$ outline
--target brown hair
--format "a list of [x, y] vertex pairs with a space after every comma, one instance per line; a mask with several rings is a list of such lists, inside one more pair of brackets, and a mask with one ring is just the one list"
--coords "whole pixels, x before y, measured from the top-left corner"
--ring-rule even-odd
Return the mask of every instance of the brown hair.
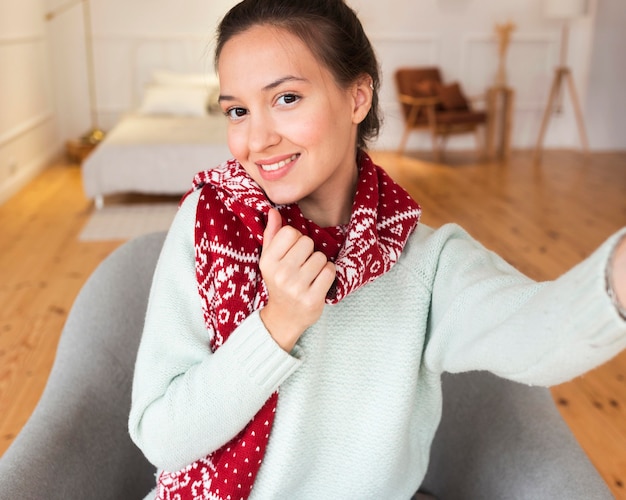
[[232, 8], [223, 19], [218, 27], [215, 57], [216, 65], [226, 42], [236, 35], [242, 33], [256, 25], [266, 24], [286, 30], [301, 39], [310, 49], [316, 57], [333, 75], [338, 85], [343, 88], [347, 88], [365, 74], [371, 76], [373, 88], [372, 106], [367, 116], [359, 125], [357, 135], [357, 147], [364, 150], [368, 141], [377, 137], [381, 122], [378, 105], [378, 92], [380, 85], [380, 74], [378, 62], [371, 45], [355, 12], [341, 0], [244, 0]]

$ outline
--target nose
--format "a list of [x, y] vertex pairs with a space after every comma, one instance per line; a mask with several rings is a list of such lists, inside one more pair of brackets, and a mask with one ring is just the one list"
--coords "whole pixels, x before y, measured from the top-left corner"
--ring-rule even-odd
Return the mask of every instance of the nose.
[[262, 112], [258, 112], [250, 115], [248, 134], [248, 145], [251, 152], [263, 152], [268, 148], [277, 144], [280, 140], [280, 134], [277, 132], [275, 123], [271, 116], [267, 113]]

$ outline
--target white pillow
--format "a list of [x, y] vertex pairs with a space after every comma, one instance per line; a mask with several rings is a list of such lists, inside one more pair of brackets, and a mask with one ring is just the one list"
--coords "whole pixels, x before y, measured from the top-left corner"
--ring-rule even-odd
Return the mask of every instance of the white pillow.
[[164, 85], [147, 87], [145, 91], [142, 103], [139, 110], [140, 114], [153, 115], [163, 115], [194, 116], [198, 117], [206, 115], [207, 101], [207, 91], [206, 87], [202, 87], [190, 86], [186, 87], [174, 86], [165, 86]]

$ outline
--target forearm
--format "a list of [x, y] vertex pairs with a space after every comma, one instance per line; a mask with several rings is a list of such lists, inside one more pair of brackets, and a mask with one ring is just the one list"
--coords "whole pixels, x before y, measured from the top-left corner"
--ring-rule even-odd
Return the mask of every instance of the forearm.
[[[164, 356], [159, 360], [148, 352], [149, 346], [144, 346], [143, 356], [138, 359], [129, 429], [132, 437], [150, 461], [159, 468], [176, 471], [219, 448], [243, 429], [269, 397], [300, 363], [284, 351], [268, 336], [256, 312], [244, 322], [214, 354], [205, 349], [200, 357], [184, 359], [177, 344], [188, 342], [180, 333], [174, 335], [171, 341], [159, 348]], [[199, 345], [196, 350], [201, 353], [204, 349]]]

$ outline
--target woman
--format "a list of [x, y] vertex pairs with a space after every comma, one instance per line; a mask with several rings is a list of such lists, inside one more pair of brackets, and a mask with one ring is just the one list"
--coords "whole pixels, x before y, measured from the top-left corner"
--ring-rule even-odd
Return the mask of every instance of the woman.
[[451, 224], [436, 231], [418, 224], [420, 207], [365, 154], [366, 141], [377, 135], [379, 70], [372, 48], [354, 12], [341, 0], [245, 0], [233, 8], [220, 23], [216, 59], [221, 89], [220, 104], [228, 120], [228, 141], [234, 160], [197, 176], [194, 189], [185, 198], [165, 243], [155, 276], [136, 368], [129, 427], [133, 439], [159, 471], [156, 498], [407, 498], [417, 491], [427, 467], [429, 449], [441, 412], [440, 374], [445, 371], [487, 370], [519, 382], [546, 385], [562, 382], [600, 364], [626, 347], [626, 324], [620, 314], [626, 300], [626, 246], [616, 234], [591, 257], [554, 283], [534, 283]]

